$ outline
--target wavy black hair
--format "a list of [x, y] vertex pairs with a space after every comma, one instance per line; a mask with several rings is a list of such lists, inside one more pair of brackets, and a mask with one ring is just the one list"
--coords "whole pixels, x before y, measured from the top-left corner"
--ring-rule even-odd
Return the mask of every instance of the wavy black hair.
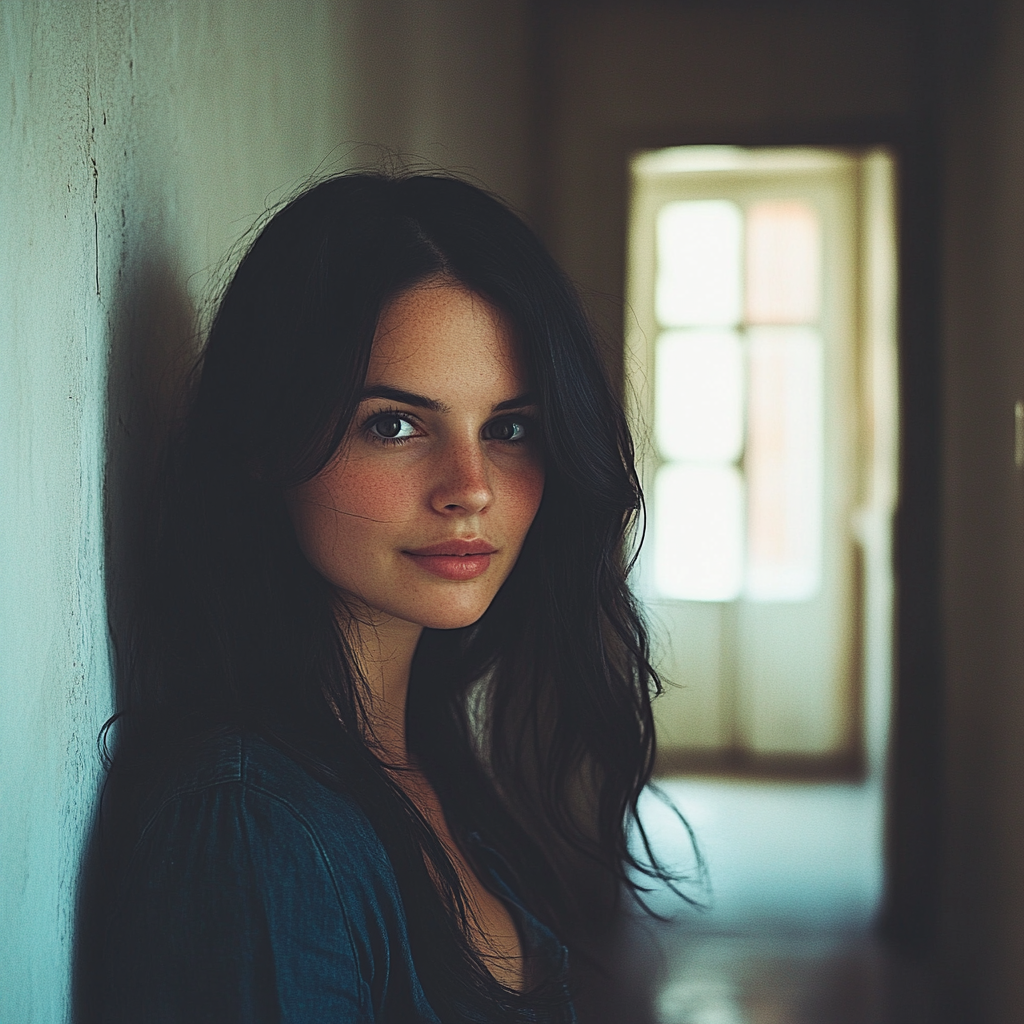
[[503, 203], [468, 183], [448, 176], [359, 173], [324, 179], [281, 208], [258, 233], [224, 291], [195, 371], [186, 415], [168, 445], [149, 531], [113, 767], [141, 791], [149, 767], [203, 735], [232, 727], [254, 731], [288, 753], [319, 779], [357, 799], [391, 858], [406, 910], [413, 956], [431, 1004], [443, 1020], [477, 1019], [500, 1004], [510, 1021], [553, 995], [540, 990], [519, 995], [499, 987], [468, 940], [465, 899], [457, 873], [437, 838], [365, 738], [359, 671], [337, 616], [337, 595], [302, 556], [285, 506], [284, 492], [323, 470], [340, 444], [359, 401], [378, 320], [390, 299], [427, 279], [449, 279], [484, 297], [508, 319], [539, 411], [545, 468], [544, 496], [517, 563], [487, 611], [471, 627], [424, 631], [414, 658], [407, 707], [408, 744], [437, 790], [456, 838], [472, 829], [505, 858], [525, 903], [570, 945], [579, 944], [643, 873], [668, 877], [651, 858], [638, 865], [628, 843], [639, 797], [651, 774], [654, 750], [651, 696], [660, 689], [642, 617], [627, 584], [630, 539], [643, 505], [628, 428], [575, 291], [533, 233]]

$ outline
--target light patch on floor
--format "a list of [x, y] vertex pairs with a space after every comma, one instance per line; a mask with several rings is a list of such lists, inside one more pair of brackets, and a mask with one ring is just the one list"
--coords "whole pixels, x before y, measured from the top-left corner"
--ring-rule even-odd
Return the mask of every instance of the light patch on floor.
[[[868, 784], [757, 783], [703, 779], [663, 780], [660, 788], [691, 825], [705, 861], [710, 888], [707, 924], [722, 925], [784, 923], [856, 929], [869, 926], [877, 913], [883, 890], [882, 848], [883, 805], [879, 786]], [[691, 844], [674, 811], [648, 793], [641, 806], [641, 817], [659, 857], [672, 866], [692, 874], [694, 859]], [[669, 892], [655, 896], [658, 911], [670, 914], [678, 909], [678, 901]]]

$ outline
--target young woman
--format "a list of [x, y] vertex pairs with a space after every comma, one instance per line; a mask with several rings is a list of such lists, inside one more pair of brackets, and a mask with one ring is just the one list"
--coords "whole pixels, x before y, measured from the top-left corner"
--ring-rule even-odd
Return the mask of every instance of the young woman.
[[342, 1022], [572, 1021], [564, 952], [608, 914], [635, 867], [626, 836], [653, 761], [650, 695], [657, 686], [643, 625], [626, 584], [628, 533], [641, 502], [627, 429], [573, 290], [532, 233], [497, 200], [451, 177], [352, 174], [319, 183], [277, 213], [256, 238], [223, 295], [196, 373], [190, 407], [163, 466], [110, 781], [106, 858], [113, 884], [103, 948], [105, 1021]]

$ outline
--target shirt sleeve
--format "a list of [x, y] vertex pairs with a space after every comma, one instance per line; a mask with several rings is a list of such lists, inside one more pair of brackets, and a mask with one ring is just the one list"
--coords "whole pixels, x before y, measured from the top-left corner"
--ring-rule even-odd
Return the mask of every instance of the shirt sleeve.
[[371, 991], [376, 941], [363, 927], [354, 928], [346, 906], [359, 900], [338, 888], [347, 884], [325, 853], [315, 832], [288, 804], [273, 795], [239, 785], [215, 786], [168, 800], [150, 822], [129, 863], [105, 943], [106, 1024], [191, 1023], [367, 1024], [375, 1020]]

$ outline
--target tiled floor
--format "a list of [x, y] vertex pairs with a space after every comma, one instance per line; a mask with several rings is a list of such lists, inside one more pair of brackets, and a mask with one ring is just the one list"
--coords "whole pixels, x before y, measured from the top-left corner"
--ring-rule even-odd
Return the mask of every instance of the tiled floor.
[[[757, 784], [683, 779], [665, 785], [669, 795], [693, 826], [707, 861], [710, 909], [697, 912], [666, 892], [654, 893], [652, 904], [671, 920], [661, 923], [639, 913], [629, 914], [605, 945], [605, 977], [591, 971], [582, 974], [578, 1003], [581, 1024], [933, 1024], [926, 972], [885, 947], [872, 928], [882, 889], [880, 792], [867, 785]], [[642, 813], [661, 856], [684, 869], [693, 862], [684, 832], [672, 814], [651, 802]]]

